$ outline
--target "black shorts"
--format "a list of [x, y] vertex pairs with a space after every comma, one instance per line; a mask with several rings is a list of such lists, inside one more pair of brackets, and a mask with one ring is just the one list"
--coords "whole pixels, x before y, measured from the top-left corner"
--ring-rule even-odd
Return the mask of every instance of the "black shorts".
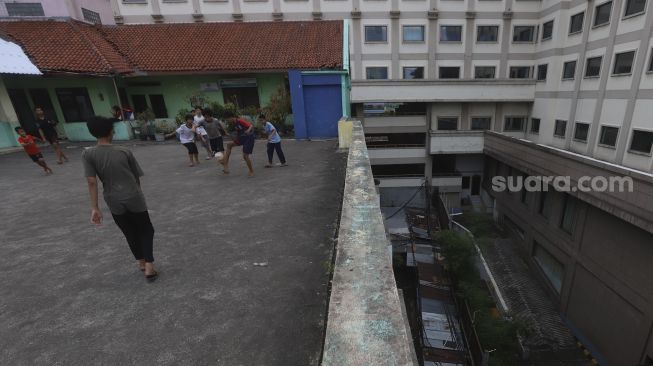
[[188, 151], [188, 154], [191, 155], [196, 155], [198, 154], [198, 150], [196, 145], [194, 142], [190, 142], [188, 143], [184, 143], [183, 146], [185, 146]]
[[43, 159], [43, 156], [41, 152], [38, 153], [33, 155], [28, 155], [32, 160], [33, 162], [37, 162], [41, 159]]
[[214, 153], [220, 152], [224, 152], [225, 151], [223, 143], [223, 140], [222, 135], [218, 137], [212, 138], [209, 140], [211, 149]]
[[254, 133], [249, 135], [244, 135], [239, 137], [235, 142], [236, 146], [242, 146], [243, 148], [243, 153], [248, 155], [253, 153], [253, 150], [255, 141], [255, 137]]
[[49, 132], [45, 132], [44, 130], [44, 134], [46, 141], [47, 141], [51, 144], [58, 142], [58, 136], [57, 132], [53, 130], [54, 131]]

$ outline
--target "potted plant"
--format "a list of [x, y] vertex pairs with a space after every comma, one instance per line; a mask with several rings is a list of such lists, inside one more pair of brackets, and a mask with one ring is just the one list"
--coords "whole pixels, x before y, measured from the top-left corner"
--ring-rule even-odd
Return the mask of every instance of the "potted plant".
[[143, 111], [137, 114], [135, 118], [139, 121], [140, 127], [140, 139], [144, 141], [149, 138], [155, 141], [155, 132], [156, 134], [154, 123], [155, 115], [151, 109], [149, 107]]
[[160, 120], [162, 121], [157, 121], [155, 124], [155, 141], [159, 142], [163, 142], [165, 139], [165, 135], [169, 134], [175, 131], [174, 127], [170, 124], [172, 123], [167, 120]]

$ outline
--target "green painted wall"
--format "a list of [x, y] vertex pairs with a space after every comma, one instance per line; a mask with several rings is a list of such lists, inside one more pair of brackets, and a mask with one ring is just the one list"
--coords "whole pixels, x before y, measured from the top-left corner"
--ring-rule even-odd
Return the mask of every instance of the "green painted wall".
[[2, 76], [0, 76], [0, 148], [20, 146], [17, 141], [17, 136], [13, 130], [18, 124], [18, 120], [15, 113], [5, 86], [4, 81]]

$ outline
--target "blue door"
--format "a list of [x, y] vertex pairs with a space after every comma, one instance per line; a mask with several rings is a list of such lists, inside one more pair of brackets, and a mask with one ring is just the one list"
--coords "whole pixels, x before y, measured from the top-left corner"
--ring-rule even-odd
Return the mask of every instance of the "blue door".
[[341, 85], [331, 85], [304, 85], [304, 96], [307, 134], [309, 138], [333, 138], [338, 136], [338, 122], [342, 115]]

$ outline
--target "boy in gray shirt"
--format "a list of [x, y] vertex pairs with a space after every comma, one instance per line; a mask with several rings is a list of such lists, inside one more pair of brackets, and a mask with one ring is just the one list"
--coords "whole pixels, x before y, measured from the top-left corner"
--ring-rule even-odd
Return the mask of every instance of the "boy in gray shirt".
[[213, 113], [211, 109], [207, 108], [203, 110], [203, 115], [204, 119], [198, 123], [198, 126], [202, 126], [204, 128], [208, 135], [210, 147], [213, 153], [214, 154], [218, 152], [223, 152], [225, 151], [223, 143], [223, 135], [226, 134], [225, 127], [219, 120], [213, 117]]
[[103, 218], [98, 203], [98, 190], [97, 177], [102, 182], [104, 199], [111, 212], [115, 222], [125, 236], [132, 253], [136, 259], [141, 270], [145, 272], [145, 276], [148, 281], [154, 280], [158, 275], [153, 266], [153, 242], [154, 230], [149, 217], [145, 200], [140, 184], [140, 177], [144, 175], [141, 169], [130, 150], [124, 147], [112, 145], [113, 133], [113, 121], [107, 118], [98, 116], [90, 118], [87, 122], [88, 129], [93, 136], [97, 138], [97, 145], [86, 149], [82, 155], [85, 173], [88, 185], [91, 203], [91, 222], [98, 225], [102, 223]]

